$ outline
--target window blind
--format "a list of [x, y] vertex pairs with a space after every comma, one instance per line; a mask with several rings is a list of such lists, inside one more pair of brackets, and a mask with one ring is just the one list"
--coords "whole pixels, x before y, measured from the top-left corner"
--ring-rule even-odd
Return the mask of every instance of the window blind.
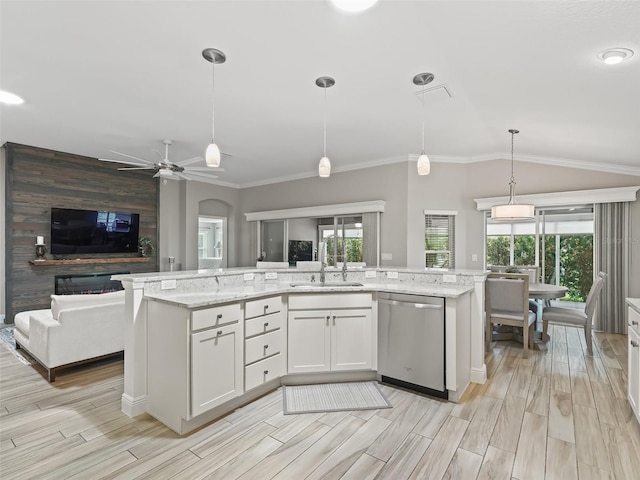
[[455, 215], [443, 214], [431, 214], [425, 213], [425, 268], [455, 268]]

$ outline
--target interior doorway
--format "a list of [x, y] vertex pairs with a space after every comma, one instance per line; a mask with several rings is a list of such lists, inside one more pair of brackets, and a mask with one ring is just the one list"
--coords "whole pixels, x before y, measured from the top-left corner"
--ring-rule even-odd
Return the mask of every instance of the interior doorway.
[[198, 219], [198, 269], [214, 269], [227, 267], [227, 217], [222, 217], [208, 216], [200, 215]]

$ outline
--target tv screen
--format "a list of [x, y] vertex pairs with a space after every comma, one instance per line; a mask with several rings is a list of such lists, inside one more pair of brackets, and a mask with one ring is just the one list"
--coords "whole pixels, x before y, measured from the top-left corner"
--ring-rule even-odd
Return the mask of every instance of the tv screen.
[[96, 211], [72, 209], [51, 208], [51, 237], [50, 250], [51, 254], [82, 254], [105, 253], [129, 253], [138, 251], [139, 214], [113, 211]]

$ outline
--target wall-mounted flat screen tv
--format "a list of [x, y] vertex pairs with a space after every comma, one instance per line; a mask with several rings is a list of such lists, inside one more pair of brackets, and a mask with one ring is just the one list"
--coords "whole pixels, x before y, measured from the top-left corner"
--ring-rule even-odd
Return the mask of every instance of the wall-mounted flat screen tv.
[[129, 253], [138, 251], [139, 214], [113, 211], [99, 211], [56, 208], [51, 208], [51, 233], [50, 250], [51, 254], [83, 254], [106, 253]]

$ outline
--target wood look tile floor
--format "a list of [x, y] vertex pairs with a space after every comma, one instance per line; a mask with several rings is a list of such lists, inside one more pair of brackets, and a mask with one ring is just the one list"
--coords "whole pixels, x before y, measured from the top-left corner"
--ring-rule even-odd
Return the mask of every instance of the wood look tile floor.
[[489, 378], [485, 385], [473, 385], [459, 404], [448, 403], [387, 386], [381, 387], [395, 408], [381, 410], [283, 416], [280, 389], [182, 438], [146, 414], [132, 420], [120, 412], [120, 398], [123, 387], [123, 361], [104, 362], [60, 373], [56, 382], [50, 385], [36, 368], [21, 363], [3, 344], [0, 349], [0, 479], [205, 479], [375, 479], [586, 479], [637, 479], [640, 471], [640, 429], [626, 399], [627, 363], [626, 336], [594, 334], [594, 357], [585, 356], [586, 345], [579, 329], [553, 326], [548, 351], [534, 351], [523, 359], [521, 345], [503, 342], [494, 343], [486, 356]]

